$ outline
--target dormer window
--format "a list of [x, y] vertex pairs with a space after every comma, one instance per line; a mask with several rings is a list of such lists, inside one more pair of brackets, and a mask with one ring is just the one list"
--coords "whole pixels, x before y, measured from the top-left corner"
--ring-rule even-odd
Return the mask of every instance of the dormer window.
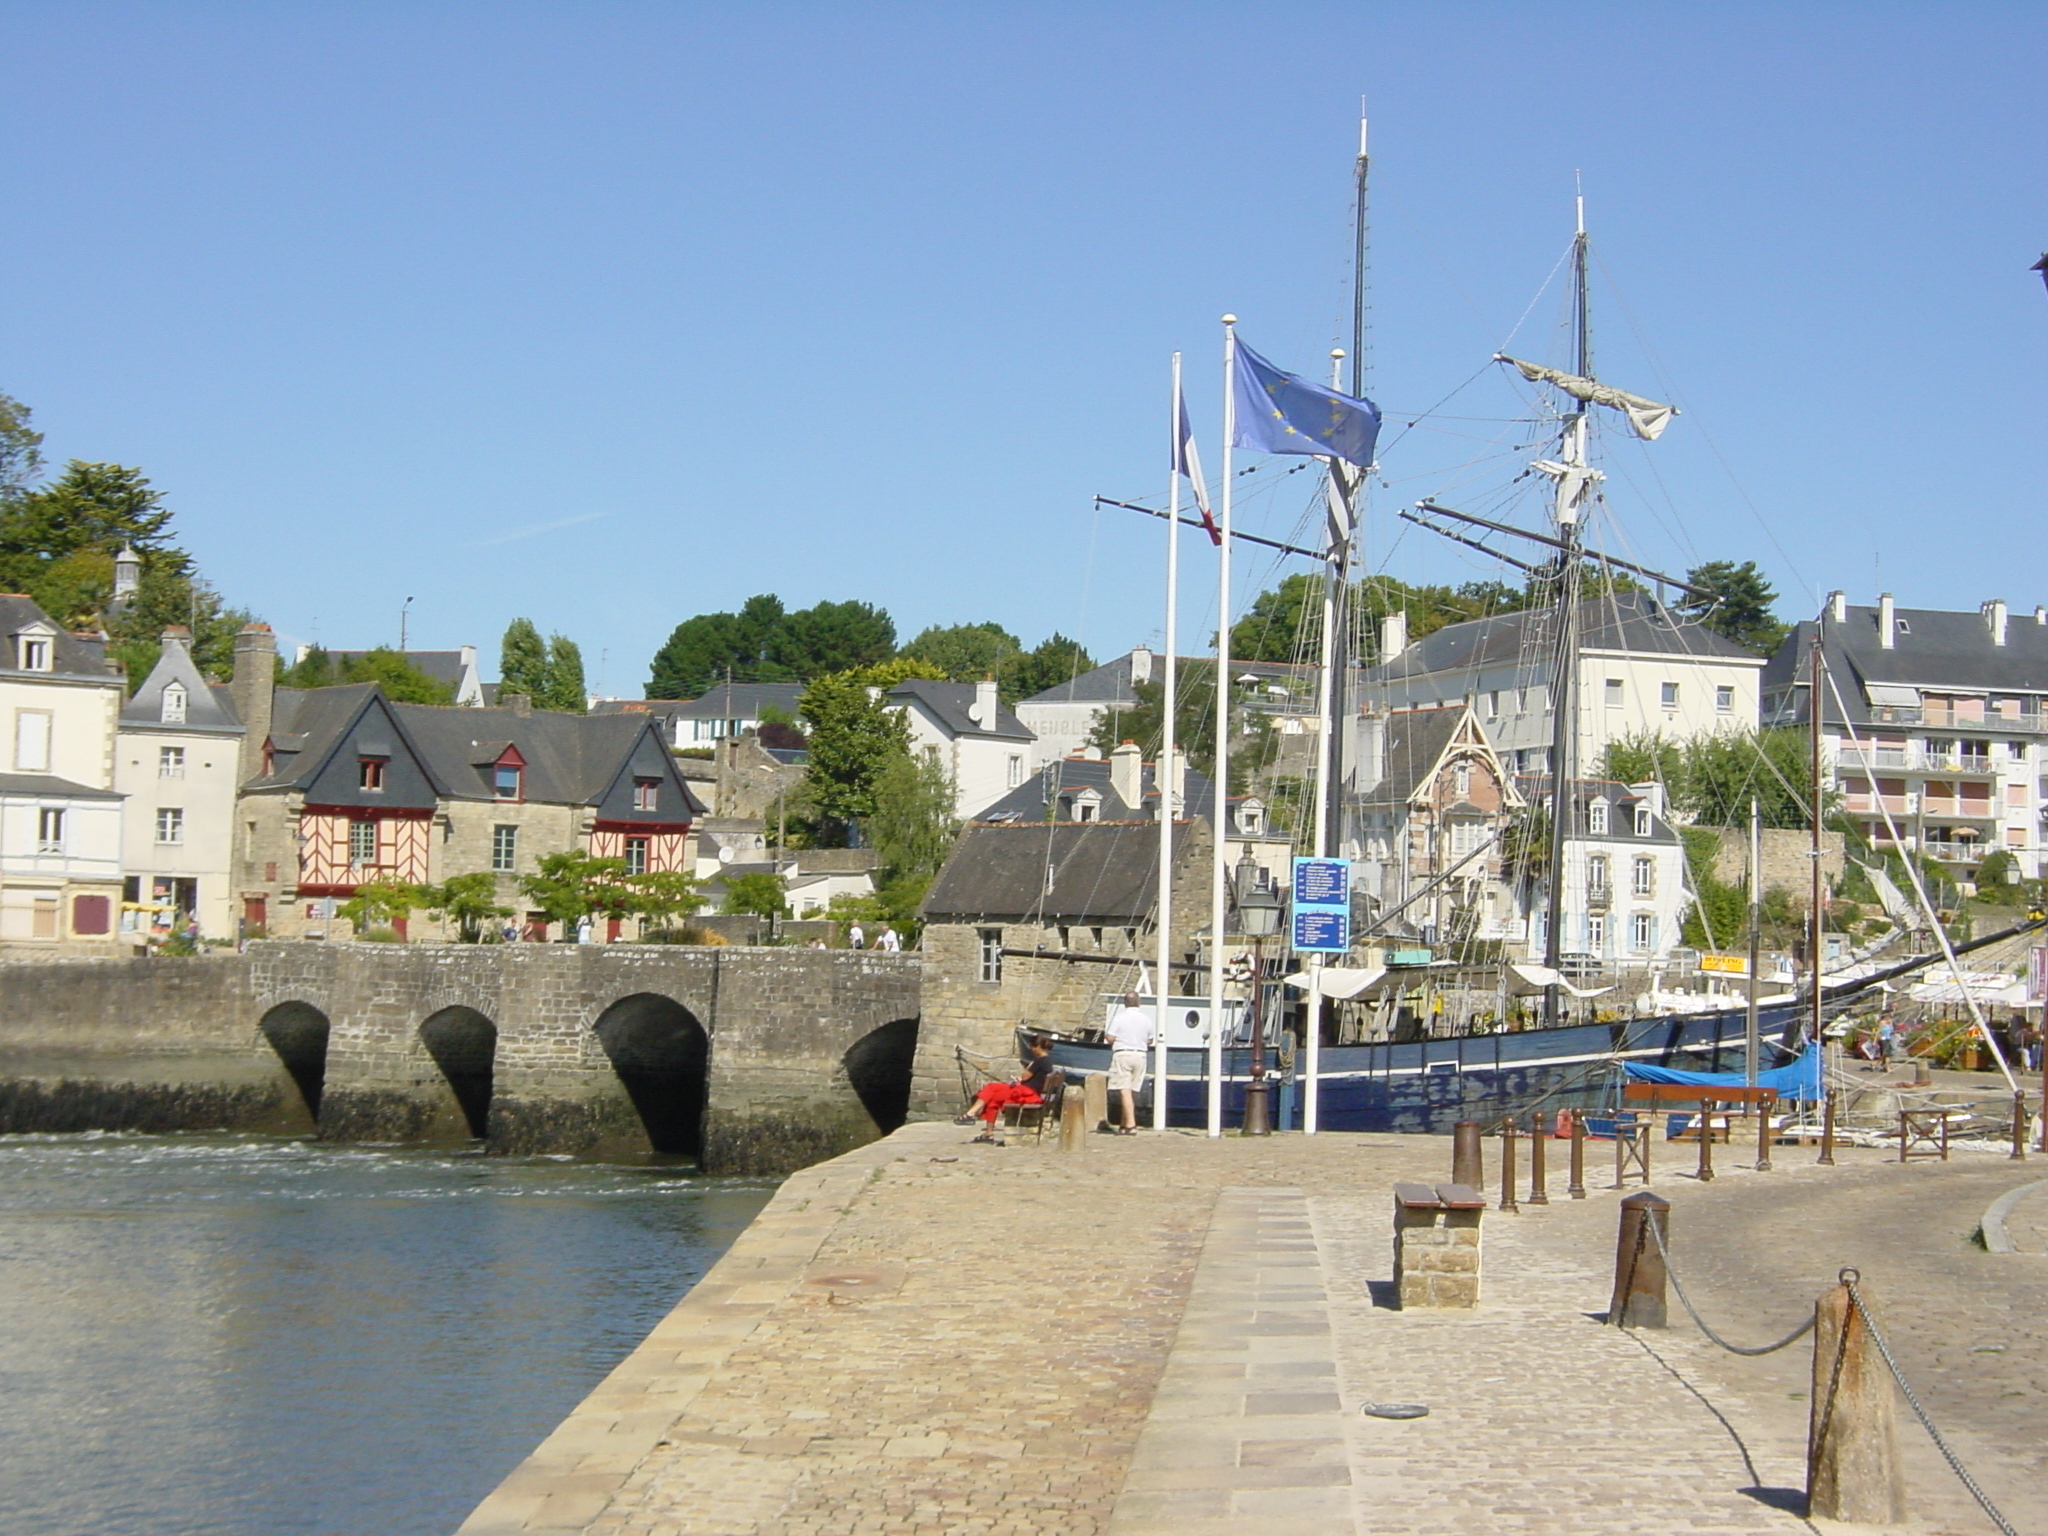
[[373, 756], [361, 756], [358, 761], [359, 790], [366, 792], [381, 792], [385, 786], [386, 759]]
[[186, 721], [188, 699], [187, 692], [183, 685], [174, 682], [166, 686], [162, 694], [161, 709], [161, 720], [166, 723], [182, 723]]
[[1652, 813], [1647, 807], [1639, 806], [1634, 811], [1634, 836], [1646, 838], [1652, 835]]
[[634, 782], [633, 809], [638, 812], [654, 812], [659, 810], [659, 794], [660, 780], [652, 778], [636, 778]]
[[1237, 819], [1240, 832], [1248, 836], [1262, 835], [1264, 830], [1264, 807], [1261, 801], [1248, 800], [1241, 805]]
[[1453, 792], [1461, 797], [1468, 797], [1471, 792], [1471, 781], [1472, 769], [1469, 763], [1459, 763], [1453, 767]]
[[503, 761], [494, 766], [493, 781], [494, 798], [503, 801], [517, 801], [523, 799], [523, 768], [515, 762]]
[[34, 636], [22, 636], [18, 642], [19, 667], [23, 670], [45, 672], [51, 670], [51, 655], [50, 642], [46, 637]]
[[1609, 803], [1603, 799], [1593, 799], [1588, 806], [1588, 830], [1592, 835], [1606, 835], [1609, 831]]

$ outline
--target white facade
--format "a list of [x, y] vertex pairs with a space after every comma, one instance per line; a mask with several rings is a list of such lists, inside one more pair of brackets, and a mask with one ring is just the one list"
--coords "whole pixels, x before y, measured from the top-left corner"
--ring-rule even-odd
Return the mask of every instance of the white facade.
[[[1630, 786], [1594, 781], [1580, 785], [1578, 827], [1565, 844], [1561, 955], [1590, 958], [1606, 967], [1645, 967], [1666, 962], [1681, 942], [1681, 928], [1692, 901], [1686, 882], [1683, 842], [1664, 820], [1661, 785]], [[1530, 955], [1539, 959], [1544, 952], [1545, 893], [1539, 886], [1533, 893], [1526, 923]]]
[[206, 937], [225, 938], [235, 936], [232, 866], [241, 730], [193, 664], [183, 630], [166, 633], [160, 662], [121, 714], [115, 745], [115, 787], [127, 796], [121, 840], [121, 857], [127, 924], [137, 936], [164, 935], [190, 917]]
[[968, 685], [911, 680], [888, 690], [887, 701], [902, 712], [908, 725], [912, 753], [934, 749], [955, 783], [955, 815], [969, 817], [1024, 783], [1032, 769], [1035, 740], [1014, 714], [1002, 707], [994, 681]]

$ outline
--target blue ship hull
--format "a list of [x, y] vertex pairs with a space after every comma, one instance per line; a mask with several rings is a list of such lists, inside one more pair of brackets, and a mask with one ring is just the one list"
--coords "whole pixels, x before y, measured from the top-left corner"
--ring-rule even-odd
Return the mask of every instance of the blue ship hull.
[[[1610, 1103], [1620, 1060], [1705, 1071], [1739, 1070], [1745, 1054], [1746, 1015], [1732, 1011], [1416, 1041], [1324, 1047], [1319, 1062], [1318, 1129], [1332, 1131], [1447, 1133], [1457, 1120], [1487, 1121], [1532, 1109], [1598, 1109]], [[1173, 1048], [1168, 1051], [1167, 1124], [1200, 1128], [1208, 1123], [1208, 1054], [1200, 1049]], [[1250, 1049], [1234, 1045], [1224, 1051], [1223, 1118], [1226, 1129], [1241, 1126]], [[1073, 1072], [1106, 1072], [1110, 1060], [1107, 1045], [1054, 1035], [1052, 1060]], [[1768, 1053], [1789, 1055], [1788, 1039], [1797, 1035], [1803, 1010], [1796, 1004], [1762, 1009], [1758, 1025]], [[1295, 1083], [1292, 1127], [1298, 1127], [1304, 1083]], [[1265, 1054], [1269, 1080], [1277, 1082], [1270, 1051]]]

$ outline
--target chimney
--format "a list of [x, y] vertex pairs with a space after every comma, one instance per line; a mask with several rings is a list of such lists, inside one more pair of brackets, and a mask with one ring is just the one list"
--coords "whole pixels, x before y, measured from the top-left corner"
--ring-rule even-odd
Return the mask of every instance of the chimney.
[[993, 730], [997, 725], [999, 709], [999, 692], [997, 683], [991, 678], [985, 678], [976, 683], [974, 703], [970, 711], [971, 718], [985, 730]]
[[2008, 606], [2004, 600], [1995, 599], [1985, 602], [1980, 608], [1986, 620], [1993, 646], [2002, 648], [2007, 644], [2008, 622]]
[[1840, 590], [1828, 593], [1827, 604], [1827, 616], [1833, 623], [1840, 624], [1846, 622], [1846, 593]]
[[2037, 625], [2048, 626], [2048, 606], [2037, 606], [2034, 612], [2034, 619]]
[[1405, 612], [1396, 612], [1382, 616], [1381, 627], [1380, 662], [1384, 664], [1397, 658], [1408, 648], [1407, 619]]
[[1377, 788], [1386, 776], [1385, 753], [1386, 717], [1378, 712], [1363, 712], [1358, 719], [1356, 727], [1355, 781], [1358, 792], [1367, 793]]
[[1142, 774], [1142, 752], [1134, 741], [1126, 739], [1110, 755], [1110, 769], [1109, 778], [1111, 791], [1128, 806], [1140, 809], [1143, 805]]
[[1895, 648], [1896, 626], [1894, 596], [1889, 592], [1880, 594], [1877, 617], [1879, 645], [1886, 650]]
[[498, 703], [499, 707], [506, 709], [516, 716], [524, 718], [532, 714], [532, 700], [530, 694], [514, 692], [499, 695]]
[[244, 783], [261, 773], [264, 746], [271, 734], [277, 657], [275, 636], [268, 625], [258, 622], [244, 627], [235, 637], [229, 698], [245, 731], [240, 747], [239, 778]]
[[1153, 654], [1148, 647], [1141, 645], [1133, 648], [1129, 655], [1131, 681], [1134, 686], [1150, 682], [1153, 671]]
[[1161, 794], [1161, 816], [1171, 819], [1185, 818], [1187, 811], [1187, 759], [1183, 749], [1176, 745], [1168, 759], [1165, 773], [1158, 786]]
[[1655, 817], [1663, 819], [1665, 812], [1664, 796], [1665, 790], [1663, 783], [1654, 781], [1628, 785], [1630, 791], [1642, 799], [1648, 806]]

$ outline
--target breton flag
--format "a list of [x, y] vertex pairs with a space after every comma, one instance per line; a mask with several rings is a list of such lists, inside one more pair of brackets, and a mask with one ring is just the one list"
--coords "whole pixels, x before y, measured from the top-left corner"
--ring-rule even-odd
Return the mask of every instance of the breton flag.
[[1239, 341], [1235, 348], [1235, 429], [1232, 445], [1271, 453], [1333, 457], [1365, 470], [1373, 464], [1382, 415], [1372, 401], [1351, 397], [1279, 370]]
[[1196, 443], [1184, 402], [1176, 387], [1175, 413], [1177, 422], [1171, 469], [1187, 478], [1204, 528], [1214, 545], [1221, 547], [1222, 535], [1211, 513], [1200, 465]]

